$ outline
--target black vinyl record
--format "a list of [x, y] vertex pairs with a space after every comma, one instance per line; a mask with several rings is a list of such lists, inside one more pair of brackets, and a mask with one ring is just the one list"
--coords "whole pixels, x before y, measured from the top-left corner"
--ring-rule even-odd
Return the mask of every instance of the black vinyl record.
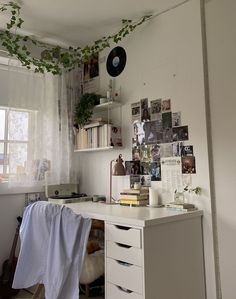
[[115, 77], [119, 75], [123, 71], [126, 64], [126, 61], [127, 57], [124, 48], [118, 46], [111, 50], [111, 51], [108, 56], [106, 64], [107, 72], [108, 72], [110, 76]]

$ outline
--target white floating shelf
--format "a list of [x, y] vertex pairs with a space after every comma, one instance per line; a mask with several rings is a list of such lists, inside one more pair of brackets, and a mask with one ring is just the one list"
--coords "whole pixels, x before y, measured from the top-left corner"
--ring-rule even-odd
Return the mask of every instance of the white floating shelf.
[[101, 104], [95, 106], [93, 110], [94, 110], [94, 112], [104, 111], [104, 110], [117, 108], [122, 106], [123, 105], [119, 102], [114, 101], [111, 101]]
[[89, 152], [100, 151], [104, 151], [114, 149], [120, 148], [122, 147], [117, 147], [109, 146], [107, 147], [92, 148], [82, 149], [78, 149], [73, 151], [76, 152]]

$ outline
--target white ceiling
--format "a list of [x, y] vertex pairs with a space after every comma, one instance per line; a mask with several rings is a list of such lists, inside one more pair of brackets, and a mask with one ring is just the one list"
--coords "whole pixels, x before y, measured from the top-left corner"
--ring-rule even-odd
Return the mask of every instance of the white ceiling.
[[[24, 0], [20, 2], [22, 7], [21, 15], [25, 21], [22, 27], [24, 31], [33, 35], [44, 41], [55, 43], [62, 45], [83, 45], [88, 44], [105, 35], [116, 32], [121, 26], [121, 19], [137, 19], [145, 14], [154, 13], [159, 13], [186, 1], [182, 0], [94, 0]], [[0, 29], [6, 24], [7, 16], [1, 13], [0, 18]], [[8, 1], [1, 0], [0, 3], [4, 3]]]

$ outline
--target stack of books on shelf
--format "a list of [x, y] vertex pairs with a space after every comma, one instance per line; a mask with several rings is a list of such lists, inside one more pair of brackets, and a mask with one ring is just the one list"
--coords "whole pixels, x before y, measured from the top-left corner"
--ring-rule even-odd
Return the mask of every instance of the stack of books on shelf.
[[180, 211], [188, 212], [189, 211], [193, 211], [197, 210], [197, 208], [194, 204], [188, 203], [182, 203], [170, 202], [172, 203], [167, 203], [166, 206], [169, 210], [170, 209]]
[[103, 147], [116, 146], [122, 146], [121, 132], [121, 128], [117, 126], [113, 126], [112, 124], [105, 123], [102, 121], [97, 121], [99, 122], [94, 122], [84, 126], [84, 127], [79, 129], [79, 131], [77, 135], [77, 148], [78, 150], [83, 149], [87, 149]]
[[149, 189], [124, 189], [120, 194], [120, 203], [121, 205], [138, 206], [145, 206], [148, 204], [149, 196]]

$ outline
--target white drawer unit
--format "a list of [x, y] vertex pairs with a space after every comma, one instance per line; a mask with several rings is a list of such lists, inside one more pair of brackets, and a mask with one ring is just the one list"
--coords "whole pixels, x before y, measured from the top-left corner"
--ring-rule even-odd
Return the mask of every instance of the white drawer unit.
[[142, 278], [143, 272], [143, 268], [130, 264], [115, 260], [111, 259], [107, 257], [106, 260], [106, 271], [107, 269], [106, 276], [107, 274], [106, 280], [111, 283], [118, 285], [122, 287], [138, 293], [141, 294], [143, 293], [143, 283]]
[[107, 283], [107, 289], [106, 287], [107, 294], [107, 298], [116, 299], [143, 299], [143, 296], [130, 290], [126, 289], [116, 285], [109, 283]]
[[141, 240], [141, 229], [134, 228], [130, 227], [113, 224], [106, 224], [106, 229], [105, 227], [106, 235], [106, 240], [128, 245], [135, 247], [140, 248], [142, 247]]
[[128, 245], [110, 241], [106, 241], [106, 256], [113, 259], [118, 260], [139, 266], [143, 265], [142, 253], [142, 249]]

